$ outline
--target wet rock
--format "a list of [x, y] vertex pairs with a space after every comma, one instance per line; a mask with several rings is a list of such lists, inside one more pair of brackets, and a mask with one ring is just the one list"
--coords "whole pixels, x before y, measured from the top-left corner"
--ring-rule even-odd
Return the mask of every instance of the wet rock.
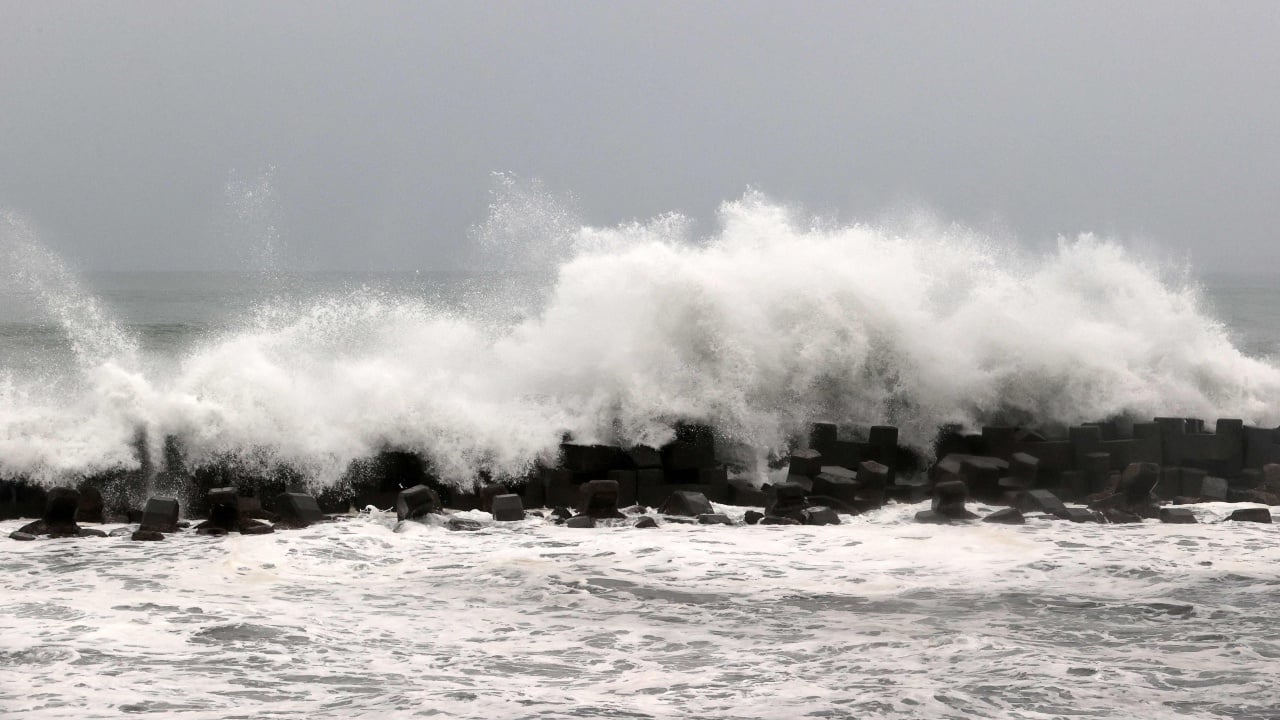
[[1269, 508], [1261, 507], [1253, 508], [1241, 508], [1235, 510], [1225, 519], [1229, 521], [1248, 522], [1270, 524], [1273, 522], [1272, 516]]
[[619, 484], [616, 480], [593, 480], [584, 484], [580, 491], [580, 500], [578, 508], [580, 513], [598, 519], [623, 518], [617, 507], [620, 489]]
[[213, 526], [207, 526], [203, 524], [201, 526], [197, 526], [196, 531], [198, 535], [218, 537], [227, 535], [228, 531], [224, 528]]
[[859, 492], [866, 500], [870, 506], [878, 506], [884, 503], [891, 472], [889, 467], [876, 461], [868, 460], [859, 464], [856, 476]]
[[1107, 522], [1114, 524], [1127, 524], [1140, 523], [1143, 521], [1143, 517], [1136, 513], [1126, 509], [1118, 507], [1101, 509], [1100, 513]]
[[130, 537], [134, 531], [127, 527], [119, 527], [112, 530], [107, 534], [111, 537]]
[[1217, 477], [1207, 476], [1201, 480], [1200, 496], [1209, 501], [1220, 502], [1224, 502], [1228, 500], [1229, 486], [1227, 480]]
[[764, 490], [755, 486], [751, 481], [744, 479], [731, 479], [729, 483], [729, 503], [739, 506], [764, 507], [767, 503], [769, 498]]
[[564, 522], [564, 526], [571, 528], [595, 528], [595, 519], [587, 515], [579, 515], [570, 518]]
[[1061, 518], [1065, 518], [1067, 507], [1053, 492], [1046, 490], [1030, 490], [1020, 494], [1018, 501], [1018, 509], [1024, 512], [1043, 512]]
[[816, 450], [806, 449], [796, 451], [791, 454], [789, 464], [789, 474], [810, 477], [816, 477], [822, 470], [822, 454]]
[[930, 510], [923, 510], [916, 513], [914, 517], [915, 522], [927, 524], [951, 524], [952, 518], [946, 515]]
[[165, 539], [164, 533], [154, 530], [144, 530], [140, 529], [131, 534], [131, 540], [136, 541], [161, 541]]
[[700, 515], [714, 513], [712, 506], [705, 496], [701, 492], [678, 491], [671, 494], [658, 511], [665, 515], [692, 517]]
[[803, 511], [807, 506], [806, 498], [807, 493], [804, 487], [795, 483], [787, 482], [775, 486], [772, 501], [766, 506], [765, 513], [766, 517], [784, 517], [793, 520], [798, 524], [803, 522]]
[[569, 519], [573, 517], [573, 513], [566, 507], [560, 506], [552, 509], [548, 516], [551, 520], [557, 524], [562, 524]]
[[235, 530], [239, 523], [239, 499], [237, 490], [233, 487], [223, 487], [210, 490], [206, 495], [209, 508], [209, 519], [197, 528], [204, 529], [216, 528], [228, 532]]
[[1198, 521], [1195, 515], [1190, 509], [1184, 508], [1165, 507], [1160, 509], [1159, 518], [1162, 523], [1175, 524], [1196, 524]]
[[21, 541], [34, 541], [38, 537], [34, 534], [17, 530], [9, 534], [10, 539]]
[[147, 500], [139, 526], [139, 531], [173, 532], [177, 532], [180, 512], [180, 505], [176, 499], [164, 497], [152, 497]]
[[857, 498], [860, 487], [856, 474], [843, 468], [831, 468], [834, 472], [822, 472], [815, 477], [811, 489], [812, 494], [835, 498], [844, 505], [851, 507], [857, 502]]
[[1159, 483], [1162, 474], [1160, 466], [1154, 463], [1144, 462], [1142, 463], [1130, 463], [1121, 474], [1117, 488], [1127, 505], [1131, 507], [1151, 503], [1153, 499], [1152, 494]]
[[1072, 507], [1068, 507], [1061, 518], [1072, 522], [1083, 523], [1096, 523], [1100, 521], [1099, 516], [1092, 511], [1086, 508]]
[[103, 523], [105, 519], [103, 498], [99, 490], [83, 484], [79, 490], [80, 495], [75, 518], [75, 522], [92, 523]]
[[758, 525], [801, 525], [800, 521], [790, 517], [777, 516], [771, 515], [767, 515], [759, 520]]
[[1011, 507], [998, 510], [983, 518], [983, 522], [1001, 524], [1025, 524], [1025, 518], [1020, 510]]
[[802, 511], [805, 525], [821, 526], [826, 525], [839, 525], [841, 522], [836, 511], [828, 507], [820, 506], [813, 506]]
[[521, 496], [513, 494], [506, 494], [493, 497], [490, 504], [492, 514], [495, 521], [504, 522], [520, 521], [525, 519], [525, 513]]
[[270, 534], [274, 532], [274, 528], [271, 524], [261, 521], [253, 519], [246, 519], [241, 521], [239, 531], [245, 535], [255, 535]]
[[484, 526], [482, 523], [469, 519], [450, 516], [444, 522], [444, 527], [448, 530], [452, 531], [471, 532], [482, 530]]
[[479, 509], [483, 511], [492, 513], [492, 503], [493, 499], [501, 495], [510, 494], [510, 490], [506, 485], [498, 483], [494, 483], [483, 486], [479, 493]]
[[298, 492], [285, 492], [278, 495], [276, 501], [279, 517], [279, 523], [283, 526], [293, 528], [300, 528], [307, 527], [313, 524], [324, 522], [328, 519], [321, 510], [317, 500], [309, 494]]
[[733, 521], [724, 514], [716, 513], [702, 514], [697, 516], [697, 520], [699, 524], [708, 525], [733, 525]]
[[761, 522], [761, 520], [765, 517], [763, 513], [753, 510], [749, 510], [744, 515], [744, 523], [748, 525], [755, 525]]
[[953, 480], [936, 483], [933, 493], [932, 511], [955, 520], [966, 520], [979, 518], [976, 514], [969, 511], [966, 506], [968, 489], [964, 481]]
[[92, 537], [107, 537], [107, 533], [102, 530], [94, 528], [81, 528], [76, 536], [83, 538]]
[[649, 516], [642, 516], [635, 519], [632, 527], [639, 529], [644, 529], [657, 528], [658, 525], [655, 519]]
[[1008, 477], [1012, 482], [1005, 484], [1005, 486], [1026, 489], [1034, 488], [1038, 478], [1040, 460], [1027, 453], [1018, 452], [1011, 455], [1009, 459]]
[[398, 492], [396, 501], [397, 519], [401, 521], [417, 518], [429, 514], [438, 513], [442, 510], [439, 497], [434, 490], [425, 485], [417, 485]]
[[44, 514], [42, 518], [44, 525], [44, 533], [53, 536], [77, 536], [80, 529], [76, 522], [76, 517], [79, 506], [80, 494], [76, 489], [65, 487], [58, 487], [49, 491]]

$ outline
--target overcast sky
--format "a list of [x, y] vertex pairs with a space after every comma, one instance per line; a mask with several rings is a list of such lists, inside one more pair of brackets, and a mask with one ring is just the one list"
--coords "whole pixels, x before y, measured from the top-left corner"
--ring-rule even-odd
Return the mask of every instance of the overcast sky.
[[237, 267], [244, 257], [228, 234], [226, 185], [234, 172], [250, 180], [274, 165], [275, 209], [288, 263], [299, 268], [392, 269], [456, 267], [469, 226], [484, 221], [492, 170], [510, 171], [575, 195], [588, 221], [601, 225], [676, 210], [707, 222], [720, 202], [753, 187], [824, 213], [862, 220], [896, 207], [924, 204], [949, 221], [1005, 229], [1030, 242], [1088, 230], [1190, 254], [1204, 268], [1276, 267], [1280, 254], [1280, 3], [1025, 3], [285, 2], [0, 2], [0, 206], [26, 213], [54, 246], [83, 268], [101, 269]]

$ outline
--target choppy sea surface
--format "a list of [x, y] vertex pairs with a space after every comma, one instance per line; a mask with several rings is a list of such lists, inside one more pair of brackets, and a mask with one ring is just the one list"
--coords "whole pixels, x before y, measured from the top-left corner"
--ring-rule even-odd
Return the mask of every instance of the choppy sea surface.
[[833, 527], [727, 527], [668, 524], [652, 531], [629, 528], [567, 529], [536, 520], [500, 525], [486, 522], [479, 532], [458, 532], [414, 522], [396, 529], [394, 516], [370, 511], [327, 525], [263, 536], [201, 537], [186, 532], [156, 544], [93, 538], [6, 543], [0, 556], [0, 707], [8, 717], [319, 718], [392, 717], [505, 718], [1280, 718], [1280, 572], [1280, 544], [1275, 526], [1221, 522], [1229, 505], [1196, 506], [1202, 525], [1083, 525], [1032, 517], [1026, 526], [927, 526], [909, 522], [917, 506], [891, 506]]

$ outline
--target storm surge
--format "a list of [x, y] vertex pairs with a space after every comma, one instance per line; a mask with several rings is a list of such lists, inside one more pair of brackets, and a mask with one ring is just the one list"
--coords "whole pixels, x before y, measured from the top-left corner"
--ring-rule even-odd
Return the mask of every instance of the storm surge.
[[489, 244], [516, 269], [536, 254], [534, 281], [525, 293], [474, 297], [462, 304], [361, 287], [267, 302], [163, 362], [148, 356], [106, 305], [88, 294], [20, 219], [8, 214], [0, 224], [5, 282], [39, 302], [68, 338], [72, 358], [50, 357], [40, 373], [0, 370], [0, 475], [49, 482], [140, 462], [131, 444], [143, 429], [158, 457], [160, 437], [179, 436], [192, 464], [229, 456], [290, 465], [319, 487], [339, 479], [353, 461], [389, 448], [422, 453], [444, 482], [470, 483], [479, 471], [518, 477], [539, 459], [552, 460], [565, 433], [582, 442], [659, 445], [673, 437], [672, 423], [687, 420], [711, 424], [729, 443], [766, 451], [781, 448], [814, 420], [899, 426], [903, 443], [927, 452], [941, 426], [1070, 424], [1119, 416], [1237, 417], [1263, 426], [1280, 423], [1280, 370], [1267, 359], [1246, 356], [1233, 345], [1229, 330], [1208, 313], [1194, 282], [1170, 280], [1116, 243], [1090, 236], [1060, 241], [1054, 250], [1034, 256], [957, 226], [824, 223], [753, 192], [721, 206], [713, 234], [694, 237], [692, 223], [676, 214], [608, 228], [586, 227], [536, 201], [498, 202], [481, 233], [489, 241], [514, 227], [533, 228], [541, 237]]

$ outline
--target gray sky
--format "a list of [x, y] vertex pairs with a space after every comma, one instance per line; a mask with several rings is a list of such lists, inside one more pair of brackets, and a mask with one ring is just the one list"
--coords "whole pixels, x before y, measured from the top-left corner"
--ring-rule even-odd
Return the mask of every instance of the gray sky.
[[275, 165], [275, 206], [289, 264], [307, 269], [436, 269], [457, 265], [468, 226], [484, 221], [492, 170], [511, 171], [576, 195], [587, 220], [602, 225], [677, 209], [707, 222], [718, 204], [752, 186], [820, 212], [861, 220], [904, 205], [925, 204], [945, 219], [1008, 230], [1031, 242], [1092, 229], [1191, 255], [1203, 269], [1255, 269], [1280, 259], [1280, 3], [974, 3], [258, 2], [0, 2], [0, 205], [32, 216], [51, 244], [86, 269], [238, 268], [244, 256], [227, 235], [226, 184], [233, 169], [247, 178]]

